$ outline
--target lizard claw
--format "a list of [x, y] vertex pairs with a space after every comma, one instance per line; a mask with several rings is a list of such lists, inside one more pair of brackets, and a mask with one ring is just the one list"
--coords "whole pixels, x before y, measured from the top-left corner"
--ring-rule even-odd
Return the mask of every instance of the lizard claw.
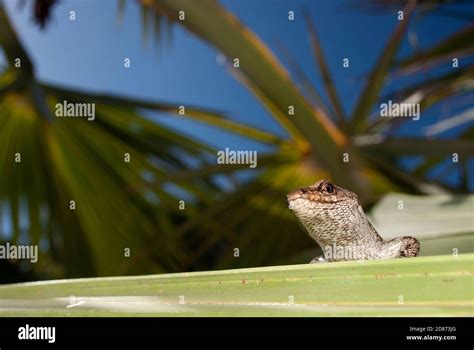
[[308, 263], [312, 264], [319, 263], [326, 263], [327, 261], [323, 256], [319, 256], [314, 258]]

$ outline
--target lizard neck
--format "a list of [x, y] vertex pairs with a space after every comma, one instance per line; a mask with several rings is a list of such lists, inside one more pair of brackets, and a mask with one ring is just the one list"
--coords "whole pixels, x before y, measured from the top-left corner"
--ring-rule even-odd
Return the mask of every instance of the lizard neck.
[[346, 260], [360, 260], [377, 258], [384, 246], [384, 242], [375, 229], [369, 221], [360, 205], [356, 202], [350, 209], [340, 213], [332, 220], [329, 219], [312, 221], [309, 225], [305, 225], [310, 235], [321, 247], [327, 260], [331, 261]]

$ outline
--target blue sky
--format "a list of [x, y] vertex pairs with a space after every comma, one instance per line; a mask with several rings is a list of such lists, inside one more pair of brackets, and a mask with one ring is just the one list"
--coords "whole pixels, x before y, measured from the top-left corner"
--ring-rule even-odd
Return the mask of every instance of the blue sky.
[[[152, 39], [143, 44], [140, 10], [135, 1], [128, 1], [122, 22], [117, 20], [117, 0], [63, 0], [53, 9], [52, 20], [45, 30], [41, 31], [31, 18], [31, 1], [26, 1], [25, 9], [18, 9], [19, 0], [6, 1], [9, 14], [35, 64], [37, 76], [43, 81], [98, 92], [104, 92], [187, 105], [193, 105], [225, 111], [236, 119], [273, 132], [284, 133], [256, 98], [233, 78], [217, 60], [219, 54], [216, 50], [178, 26], [173, 27], [171, 45], [158, 45]], [[308, 43], [307, 33], [300, 11], [303, 6], [309, 9], [316, 25], [330, 67], [346, 111], [352, 107], [360, 91], [367, 73], [373, 66], [397, 22], [396, 15], [389, 13], [376, 14], [358, 9], [353, 1], [269, 0], [221, 0], [222, 4], [248, 26], [276, 53], [280, 44], [286, 47], [318, 88], [322, 87]], [[416, 29], [422, 47], [427, 47], [466, 25], [465, 21], [432, 15], [417, 19], [411, 28]], [[252, 143], [184, 120], [166, 119], [161, 122], [221, 147], [240, 148], [257, 147]], [[450, 113], [457, 112], [456, 107], [444, 105], [427, 111], [419, 122], [407, 122], [400, 132], [405, 135], [418, 135], [426, 125], [444, 118]], [[403, 56], [413, 51], [405, 40], [400, 52]], [[131, 58], [131, 69], [123, 69], [123, 58]], [[287, 15], [290, 9], [296, 12], [296, 21], [288, 21]], [[350, 58], [350, 69], [342, 68], [343, 57]], [[76, 11], [76, 21], [69, 21], [70, 10]], [[473, 5], [464, 5], [461, 9], [473, 11]], [[458, 129], [445, 136], [453, 136], [463, 128]]]

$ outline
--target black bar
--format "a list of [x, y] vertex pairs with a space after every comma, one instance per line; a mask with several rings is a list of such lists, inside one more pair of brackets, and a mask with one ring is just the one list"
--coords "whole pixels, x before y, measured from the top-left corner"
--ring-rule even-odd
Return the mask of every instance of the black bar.
[[[315, 346], [330, 343], [335, 345], [350, 344], [365, 344], [365, 346], [387, 344], [381, 348], [401, 345], [408, 348], [446, 348], [455, 349], [465, 344], [472, 348], [473, 342], [473, 318], [0, 318], [0, 349], [35, 348], [40, 346], [47, 348], [62, 348], [73, 345], [91, 346], [100, 340], [120, 347], [138, 341], [143, 338], [150, 342], [159, 341], [161, 337], [172, 336], [179, 340], [183, 337], [194, 336], [229, 336], [233, 337], [252, 336], [264, 336], [279, 337], [283, 336], [306, 337], [313, 337]], [[31, 327], [55, 327], [55, 342], [50, 344], [48, 340], [19, 339], [20, 327], [26, 328], [26, 324], [31, 332]], [[456, 339], [441, 339], [428, 338], [433, 336], [448, 337], [456, 336]], [[407, 336], [421, 336], [423, 339], [407, 339]]]

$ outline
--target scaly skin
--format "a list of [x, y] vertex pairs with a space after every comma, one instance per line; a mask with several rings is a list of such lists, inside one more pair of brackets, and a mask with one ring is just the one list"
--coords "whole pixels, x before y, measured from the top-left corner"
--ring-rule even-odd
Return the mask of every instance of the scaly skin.
[[384, 241], [370, 223], [358, 201], [357, 195], [350, 191], [332, 184], [327, 180], [320, 180], [313, 185], [299, 189], [288, 194], [289, 207], [296, 215], [309, 234], [321, 247], [324, 253], [324, 259], [316, 258], [311, 262], [326, 261], [366, 260], [375, 259], [386, 259], [404, 257], [414, 257], [418, 255], [420, 247], [419, 240], [409, 236], [399, 237], [389, 241]]

